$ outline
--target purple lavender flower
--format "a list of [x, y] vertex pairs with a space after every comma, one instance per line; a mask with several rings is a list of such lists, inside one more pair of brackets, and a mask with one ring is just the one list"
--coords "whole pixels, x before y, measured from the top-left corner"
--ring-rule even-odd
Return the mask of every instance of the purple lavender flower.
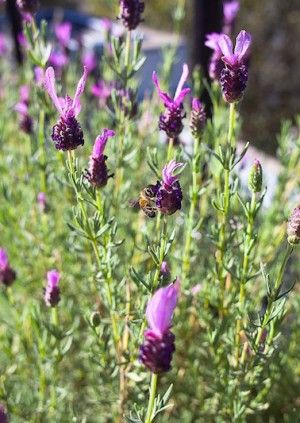
[[71, 38], [72, 28], [72, 24], [69, 22], [61, 22], [63, 23], [56, 24], [54, 28], [54, 31], [57, 39], [61, 46], [66, 49], [69, 45]]
[[4, 56], [7, 52], [7, 46], [5, 37], [3, 33], [0, 33], [0, 56]]
[[47, 205], [46, 194], [43, 192], [39, 192], [37, 196], [37, 201], [40, 211], [43, 212], [46, 210]]
[[300, 243], [300, 205], [293, 210], [289, 219], [287, 227], [288, 241], [290, 244], [295, 245]]
[[175, 282], [166, 287], [157, 290], [149, 301], [146, 310], [146, 316], [149, 327], [144, 334], [145, 341], [140, 347], [139, 359], [148, 369], [157, 374], [169, 371], [171, 367], [172, 356], [175, 350], [175, 336], [170, 330], [173, 314], [177, 303], [180, 286], [178, 279]]
[[61, 73], [64, 67], [65, 68], [69, 63], [69, 59], [68, 55], [64, 52], [59, 50], [55, 51], [52, 51], [49, 58], [49, 62], [54, 68], [56, 72]]
[[8, 256], [6, 252], [3, 248], [0, 248], [0, 282], [4, 284], [4, 285], [8, 287], [9, 286], [15, 281], [16, 277], [16, 273], [11, 267], [9, 263]]
[[48, 67], [45, 73], [45, 80], [44, 82], [45, 88], [52, 100], [60, 115], [58, 123], [53, 127], [52, 136], [52, 140], [54, 141], [56, 149], [65, 151], [75, 149], [80, 145], [84, 144], [83, 132], [79, 123], [76, 118], [81, 110], [80, 97], [83, 93], [86, 82], [87, 76], [86, 68], [84, 68], [84, 73], [78, 83], [76, 91], [73, 99], [67, 95], [64, 99], [58, 98], [55, 86], [55, 75], [53, 67]]
[[99, 99], [99, 105], [101, 106], [105, 106], [108, 99], [111, 95], [111, 93], [113, 88], [113, 84], [106, 83], [104, 80], [100, 80], [97, 84], [95, 84], [91, 87], [91, 91], [93, 95]]
[[230, 35], [233, 31], [234, 26], [236, 18], [240, 8], [240, 4], [239, 0], [234, 0], [230, 1], [225, 1], [223, 5], [223, 13], [224, 19], [223, 32], [228, 35]]
[[37, 0], [17, 0], [17, 5], [19, 8], [21, 12], [26, 13], [32, 14], [36, 13], [39, 7], [39, 1]]
[[0, 403], [0, 423], [8, 423], [8, 418], [6, 410], [3, 404]]
[[60, 273], [56, 270], [55, 269], [47, 272], [47, 285], [45, 289], [44, 290], [44, 298], [45, 304], [49, 307], [54, 307], [59, 303], [60, 299], [60, 293], [59, 282], [61, 278], [61, 277]]
[[28, 85], [24, 85], [20, 87], [20, 101], [16, 104], [15, 109], [15, 111], [17, 111], [19, 115], [19, 123], [20, 129], [24, 132], [28, 134], [32, 134], [33, 122], [31, 117], [29, 114], [29, 99], [30, 89]]
[[82, 63], [86, 68], [89, 75], [91, 73], [96, 69], [97, 65], [97, 58], [94, 52], [88, 51], [84, 53], [82, 57]]
[[145, 8], [144, 2], [143, 2], [139, 0], [120, 0], [120, 10], [119, 19], [121, 19], [124, 26], [126, 28], [129, 30], [133, 30], [144, 20], [140, 17], [144, 11], [144, 6]]
[[166, 93], [161, 90], [156, 72], [153, 72], [152, 79], [154, 83], [157, 88], [159, 96], [162, 100], [166, 109], [165, 112], [160, 115], [159, 124], [159, 128], [165, 132], [169, 138], [177, 138], [183, 129], [183, 125], [182, 121], [185, 116], [185, 113], [183, 107], [183, 101], [186, 95], [190, 92], [190, 88], [182, 88], [188, 78], [189, 72], [188, 66], [184, 63], [182, 75], [178, 84], [174, 98], [174, 99], [170, 97], [168, 93]]
[[210, 78], [215, 81], [219, 81], [221, 74], [222, 71], [224, 67], [224, 63], [222, 60], [222, 55], [223, 55], [219, 45], [219, 41], [222, 34], [216, 33], [211, 33], [206, 35], [207, 41], [206, 39], [205, 45], [211, 49], [213, 50], [212, 56], [211, 56], [209, 64], [209, 68], [208, 70]]
[[109, 138], [114, 136], [115, 132], [108, 129], [104, 129], [101, 135], [96, 138], [93, 149], [92, 154], [90, 157], [89, 166], [86, 176], [90, 183], [97, 188], [104, 187], [107, 183], [108, 179], [114, 175], [109, 175], [105, 161], [106, 163], [107, 156], [103, 155], [105, 146]]
[[225, 68], [222, 71], [220, 81], [225, 101], [232, 103], [237, 102], [241, 99], [246, 88], [248, 77], [247, 60], [251, 43], [251, 35], [243, 30], [238, 34], [234, 51], [233, 50], [233, 45], [231, 40], [228, 36], [223, 34], [220, 38], [219, 45], [223, 55], [222, 59], [225, 64]]
[[162, 181], [157, 183], [156, 188], [156, 205], [160, 212], [167, 215], [173, 215], [176, 211], [181, 209], [181, 203], [183, 198], [181, 188], [177, 176], [174, 176], [174, 171], [182, 167], [184, 163], [178, 163], [174, 160], [171, 160], [164, 168], [162, 174], [163, 176]]
[[204, 106], [199, 99], [195, 98], [194, 98], [192, 102], [192, 108], [190, 120], [190, 126], [191, 132], [194, 138], [195, 138], [199, 137], [202, 133], [205, 127], [206, 121], [206, 115], [205, 111]]

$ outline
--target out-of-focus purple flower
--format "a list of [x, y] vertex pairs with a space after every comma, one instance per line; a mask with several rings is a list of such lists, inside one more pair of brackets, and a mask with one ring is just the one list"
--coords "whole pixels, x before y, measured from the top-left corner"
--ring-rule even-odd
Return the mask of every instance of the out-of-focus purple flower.
[[164, 168], [162, 174], [162, 181], [158, 182], [155, 189], [156, 191], [156, 205], [160, 212], [167, 215], [173, 215], [176, 211], [181, 209], [182, 196], [182, 192], [178, 178], [174, 173], [176, 169], [182, 168], [183, 163], [178, 163], [174, 160], [171, 160]]
[[4, 405], [0, 403], [0, 423], [6, 423], [10, 422], [8, 420], [8, 416], [5, 408]]
[[5, 37], [3, 33], [0, 33], [0, 56], [2, 56], [6, 54], [7, 52], [7, 45]]
[[69, 22], [61, 22], [63, 23], [56, 24], [54, 28], [54, 31], [57, 39], [60, 44], [63, 48], [67, 48], [69, 45], [71, 38], [72, 28], [72, 24]]
[[35, 14], [37, 11], [39, 7], [39, 1], [37, 0], [17, 0], [17, 5], [22, 13]]
[[89, 167], [86, 176], [90, 183], [97, 188], [104, 187], [107, 183], [108, 179], [114, 175], [109, 175], [106, 164], [107, 156], [103, 155], [105, 146], [109, 138], [114, 136], [115, 132], [109, 129], [104, 129], [101, 135], [96, 138], [93, 148], [92, 155], [90, 156]]
[[134, 30], [143, 20], [141, 16], [144, 11], [145, 6], [143, 1], [137, 0], [120, 0], [120, 10], [119, 19], [121, 19], [124, 26], [129, 30]]
[[201, 292], [201, 291], [203, 287], [201, 283], [196, 284], [194, 287], [191, 288], [191, 293], [194, 297], [195, 296], [200, 292]]
[[16, 273], [11, 267], [9, 263], [8, 256], [6, 252], [3, 248], [0, 248], [0, 282], [4, 285], [8, 287], [9, 286], [15, 281], [16, 277]]
[[29, 114], [29, 109], [30, 89], [28, 85], [24, 85], [20, 87], [20, 101], [16, 104], [15, 109], [15, 111], [17, 111], [19, 115], [19, 125], [22, 131], [28, 134], [32, 133], [33, 122], [31, 117]]
[[192, 108], [190, 120], [190, 126], [191, 132], [194, 138], [199, 138], [203, 131], [205, 127], [206, 121], [206, 115], [205, 111], [204, 106], [199, 99], [195, 98], [194, 98], [192, 102]]
[[84, 53], [82, 57], [82, 65], [86, 67], [87, 71], [89, 74], [93, 72], [96, 69], [97, 65], [97, 58], [94, 52], [88, 51]]
[[152, 79], [157, 89], [159, 96], [163, 102], [165, 107], [165, 112], [160, 115], [159, 124], [159, 128], [165, 132], [169, 138], [177, 138], [182, 131], [183, 127], [182, 119], [186, 116], [183, 107], [183, 101], [186, 95], [190, 92], [190, 88], [183, 88], [189, 74], [188, 66], [184, 63], [182, 75], [178, 84], [174, 98], [170, 97], [168, 93], [164, 92], [161, 90], [156, 72], [153, 72]]
[[295, 245], [300, 243], [300, 205], [293, 210], [289, 219], [287, 227], [288, 241], [291, 245]]
[[40, 87], [41, 86], [44, 84], [44, 80], [45, 74], [44, 69], [41, 67], [35, 66], [34, 68], [34, 72], [36, 84]]
[[53, 127], [52, 136], [52, 140], [54, 141], [56, 149], [65, 151], [75, 149], [80, 145], [84, 144], [83, 132], [79, 123], [76, 118], [81, 110], [80, 97], [84, 90], [87, 78], [87, 71], [85, 67], [82, 76], [78, 83], [76, 91], [73, 99], [67, 95], [66, 95], [65, 99], [58, 98], [55, 86], [55, 73], [53, 67], [48, 67], [45, 74], [44, 86], [60, 115], [58, 123]]
[[175, 337], [170, 330], [173, 314], [178, 300], [180, 285], [178, 279], [175, 282], [166, 287], [158, 289], [149, 301], [146, 310], [146, 316], [149, 327], [144, 334], [145, 339], [143, 345], [140, 346], [140, 352], [139, 359], [148, 369], [157, 374], [169, 371], [171, 368], [172, 355], [175, 350]]
[[100, 100], [99, 101], [100, 106], [104, 106], [106, 104], [107, 100], [110, 96], [113, 88], [113, 84], [109, 83], [107, 83], [103, 80], [101, 80], [96, 84], [92, 85], [91, 89], [91, 93]]
[[67, 54], [65, 52], [61, 51], [52, 51], [49, 58], [49, 63], [54, 67], [56, 71], [61, 72], [63, 68], [67, 66], [69, 63], [69, 58]]
[[233, 0], [229, 1], [225, 1], [223, 4], [223, 15], [224, 19], [223, 32], [226, 34], [230, 35], [233, 31], [234, 24], [238, 13], [240, 8], [240, 4], [239, 0]]
[[222, 34], [216, 33], [211, 33], [206, 35], [206, 40], [205, 45], [211, 49], [213, 50], [212, 56], [211, 56], [209, 64], [209, 70], [208, 68], [210, 78], [215, 81], [219, 81], [221, 74], [222, 71], [224, 67], [224, 63], [222, 60], [222, 52], [219, 46], [219, 41]]
[[43, 192], [39, 192], [37, 196], [37, 201], [40, 211], [43, 212], [46, 210], [47, 205], [46, 194]]
[[25, 49], [23, 50], [28, 50], [29, 48], [29, 44], [25, 35], [24, 32], [20, 32], [17, 37], [18, 41], [18, 43]]
[[60, 273], [56, 270], [55, 269], [47, 272], [47, 285], [45, 289], [44, 290], [44, 298], [45, 304], [49, 307], [54, 307], [59, 303], [60, 299], [60, 293], [59, 282], [61, 278], [61, 277]]
[[233, 45], [231, 40], [228, 36], [223, 34], [220, 38], [218, 43], [223, 55], [222, 59], [225, 64], [225, 68], [222, 71], [220, 81], [223, 93], [223, 96], [226, 101], [230, 103], [237, 102], [241, 99], [246, 88], [248, 77], [247, 58], [248, 60], [249, 51], [251, 43], [251, 35], [243, 30], [238, 35], [236, 39], [236, 44], [233, 51]]

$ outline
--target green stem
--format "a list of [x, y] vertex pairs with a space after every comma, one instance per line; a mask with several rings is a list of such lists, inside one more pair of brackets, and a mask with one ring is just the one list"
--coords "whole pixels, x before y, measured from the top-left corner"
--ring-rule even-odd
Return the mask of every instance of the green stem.
[[272, 313], [273, 305], [273, 303], [276, 299], [277, 294], [282, 281], [284, 272], [288, 261], [293, 251], [293, 246], [289, 244], [288, 244], [284, 257], [283, 261], [280, 268], [277, 278], [275, 282], [274, 287], [268, 301], [268, 303], [261, 326], [259, 329], [256, 338], [255, 345], [257, 348], [259, 344], [261, 339], [262, 334], [264, 330], [267, 325], [269, 320]]
[[239, 313], [240, 315], [236, 322], [235, 343], [235, 350], [236, 364], [238, 364], [239, 359], [240, 337], [240, 332], [242, 328], [242, 324], [243, 318], [245, 301], [246, 297], [246, 290], [245, 286], [247, 282], [247, 278], [249, 267], [250, 250], [251, 242], [253, 237], [254, 221], [254, 216], [256, 205], [256, 195], [253, 191], [251, 200], [250, 209], [247, 218], [248, 222], [247, 223], [246, 235], [244, 247], [243, 261], [242, 274], [239, 287]]
[[183, 261], [182, 278], [185, 282], [185, 278], [190, 268], [190, 255], [192, 235], [193, 228], [194, 224], [194, 220], [195, 210], [197, 205], [198, 199], [198, 186], [197, 182], [198, 166], [198, 160], [199, 142], [199, 138], [195, 138], [194, 143], [194, 152], [192, 164], [192, 189], [191, 194], [189, 215], [187, 225], [185, 245], [183, 257]]
[[151, 378], [150, 393], [148, 405], [147, 412], [145, 420], [145, 423], [151, 423], [152, 421], [152, 416], [154, 408], [155, 398], [156, 394], [157, 386], [158, 375], [153, 373], [152, 372]]
[[45, 117], [45, 113], [43, 109], [41, 109], [39, 115], [39, 127], [38, 136], [40, 152], [40, 156], [41, 176], [41, 189], [42, 193], [47, 191], [47, 187], [46, 166], [46, 155], [45, 148], [44, 131]]
[[173, 154], [174, 144], [174, 139], [172, 138], [171, 137], [168, 141], [167, 159], [167, 161], [168, 163], [171, 159]]
[[159, 243], [159, 262], [154, 275], [152, 287], [153, 291], [157, 289], [160, 274], [161, 270], [161, 266], [164, 259], [164, 255], [165, 251], [167, 234], [167, 222], [165, 218], [164, 217]]

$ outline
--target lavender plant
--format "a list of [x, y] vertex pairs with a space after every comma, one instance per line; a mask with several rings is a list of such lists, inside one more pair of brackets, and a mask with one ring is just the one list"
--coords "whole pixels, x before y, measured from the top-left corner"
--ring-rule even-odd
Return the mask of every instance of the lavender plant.
[[[300, 224], [299, 192], [300, 120], [284, 124], [279, 139], [278, 159], [281, 164], [274, 194], [267, 204], [268, 170], [260, 151], [253, 163], [248, 151], [249, 145], [238, 142], [241, 119], [239, 105], [246, 93], [252, 36], [244, 30], [237, 35], [235, 49], [230, 38], [239, 6], [235, 0], [224, 4], [224, 34], [209, 34], [206, 44], [213, 49], [210, 72], [213, 83], [210, 91], [213, 107], [211, 119], [206, 116], [205, 106], [197, 96], [186, 63], [174, 95], [167, 83], [168, 62], [161, 75], [153, 68], [154, 93], [151, 98], [137, 99], [138, 72], [143, 65], [142, 40], [134, 31], [143, 20], [144, 2], [121, 0], [118, 21], [125, 28], [121, 35], [114, 37], [111, 24], [104, 23], [106, 34], [105, 54], [98, 62], [79, 51], [77, 57], [71, 57], [69, 50], [72, 29], [69, 23], [58, 24], [54, 29], [59, 46], [51, 48], [46, 36], [46, 26], [37, 27], [33, 16], [26, 16], [25, 31], [28, 47], [25, 63], [15, 79], [11, 77], [11, 64], [1, 63], [1, 109], [0, 296], [0, 422], [25, 422], [138, 422], [169, 421], [196, 422], [297, 421], [299, 406], [294, 391], [299, 388], [299, 304], [298, 292]], [[17, 2], [23, 13], [36, 13], [37, 2]], [[177, 21], [181, 22], [185, 2], [179, 1]], [[56, 47], [65, 60], [54, 60]], [[245, 161], [248, 185], [243, 184]], [[74, 97], [61, 96], [75, 89]], [[11, 109], [18, 114], [18, 119], [11, 118]]]

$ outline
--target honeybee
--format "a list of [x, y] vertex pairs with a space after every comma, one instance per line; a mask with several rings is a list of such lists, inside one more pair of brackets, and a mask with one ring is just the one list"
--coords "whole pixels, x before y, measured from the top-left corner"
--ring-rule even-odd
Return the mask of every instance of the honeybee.
[[141, 209], [147, 217], [152, 218], [156, 216], [157, 209], [155, 199], [156, 201], [156, 198], [155, 185], [149, 185], [141, 191], [138, 199], [136, 200], [131, 201], [130, 203], [132, 207], [136, 207]]

